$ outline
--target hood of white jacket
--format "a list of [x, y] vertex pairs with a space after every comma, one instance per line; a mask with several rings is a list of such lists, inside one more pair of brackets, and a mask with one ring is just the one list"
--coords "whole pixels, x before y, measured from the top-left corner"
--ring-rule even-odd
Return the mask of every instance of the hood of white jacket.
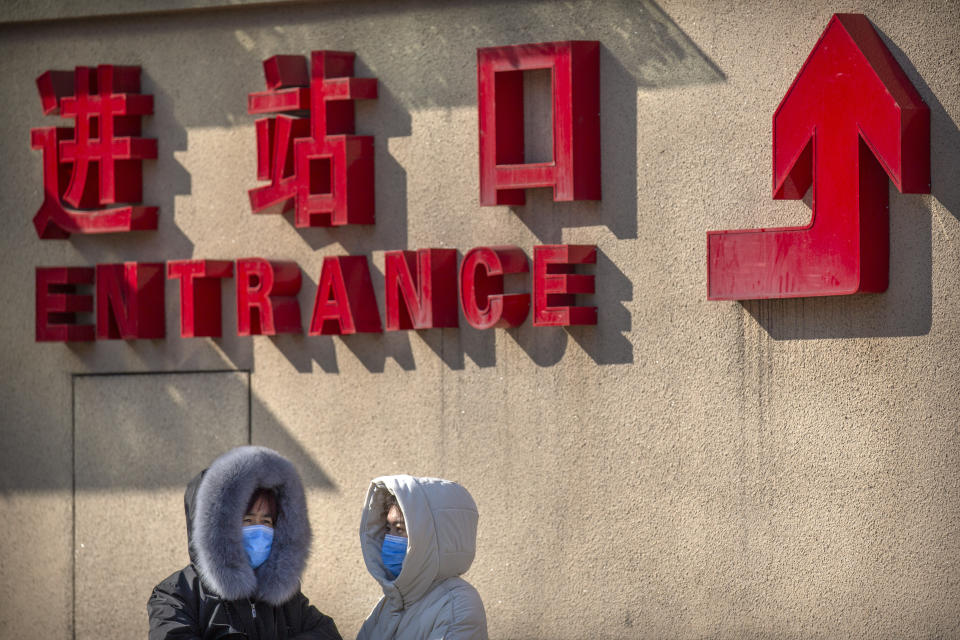
[[[469, 569], [475, 556], [478, 515], [476, 504], [466, 489], [454, 482], [433, 478], [419, 478], [406, 475], [393, 475], [376, 478], [372, 481], [365, 500], [360, 527], [362, 553], [369, 572], [381, 585], [386, 597], [405, 607], [422, 598], [438, 583], [448, 578], [463, 574]], [[407, 551], [401, 574], [394, 579], [388, 578], [381, 557], [381, 549], [386, 527], [386, 519], [383, 506], [387, 491], [394, 494], [403, 513], [408, 539]]]

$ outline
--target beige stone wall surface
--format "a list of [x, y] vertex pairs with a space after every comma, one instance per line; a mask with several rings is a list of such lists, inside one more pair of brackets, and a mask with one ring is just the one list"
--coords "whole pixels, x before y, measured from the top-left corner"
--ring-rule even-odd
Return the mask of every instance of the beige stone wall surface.
[[[357, 535], [361, 503], [371, 477], [402, 472], [455, 479], [472, 491], [481, 512], [477, 558], [467, 577], [484, 599], [491, 638], [960, 638], [960, 3], [949, 0], [824, 2], [649, 0], [357, 2], [251, 3], [182, 2], [152, 14], [129, 2], [97, 3], [85, 18], [55, 2], [9, 15], [0, 26], [0, 229], [0, 436], [0, 638], [142, 638], [150, 586], [187, 562], [181, 493], [188, 480], [222, 450], [247, 441], [274, 447], [295, 461], [305, 478], [316, 542], [303, 581], [303, 591], [352, 638], [379, 595], [363, 565]], [[306, 327], [325, 255], [367, 254], [381, 313], [386, 250], [515, 244], [531, 255], [534, 244], [596, 244], [596, 327], [473, 330], [462, 319], [460, 328], [341, 337], [237, 337], [233, 280], [223, 286], [224, 338], [179, 338], [179, 285], [166, 282], [166, 340], [35, 343], [34, 276], [36, 266], [88, 266], [107, 262], [257, 257], [298, 262], [304, 274], [299, 302]], [[885, 294], [738, 303], [706, 301], [705, 231], [805, 224], [811, 202], [771, 200], [771, 116], [835, 10], [866, 13], [931, 110], [932, 194], [890, 194], [890, 288]], [[600, 40], [603, 201], [554, 203], [548, 190], [531, 190], [523, 207], [479, 207], [475, 52], [478, 47], [571, 39]], [[298, 230], [287, 215], [252, 215], [246, 191], [257, 186], [254, 117], [246, 113], [246, 94], [264, 89], [261, 61], [275, 54], [305, 54], [315, 49], [355, 50], [357, 76], [379, 78], [379, 99], [356, 103], [357, 133], [375, 136], [376, 226]], [[30, 128], [67, 124], [42, 113], [34, 79], [46, 70], [105, 63], [138, 65], [156, 111], [144, 120], [144, 135], [158, 138], [158, 159], [144, 162], [144, 202], [161, 208], [155, 232], [40, 241], [30, 221], [44, 197], [40, 152], [30, 149]], [[536, 72], [526, 79], [528, 120], [548, 113], [548, 81]], [[549, 155], [548, 127], [529, 121], [528, 159]]]

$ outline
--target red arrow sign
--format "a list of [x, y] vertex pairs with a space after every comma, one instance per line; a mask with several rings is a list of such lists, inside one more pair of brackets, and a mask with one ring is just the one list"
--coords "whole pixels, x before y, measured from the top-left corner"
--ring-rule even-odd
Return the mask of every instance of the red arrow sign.
[[773, 116], [773, 198], [778, 199], [801, 199], [813, 184], [812, 221], [803, 227], [708, 232], [708, 300], [804, 297], [886, 291], [888, 283], [889, 236], [887, 175], [902, 193], [930, 193], [930, 115], [923, 101], [865, 16], [858, 14], [834, 15]]

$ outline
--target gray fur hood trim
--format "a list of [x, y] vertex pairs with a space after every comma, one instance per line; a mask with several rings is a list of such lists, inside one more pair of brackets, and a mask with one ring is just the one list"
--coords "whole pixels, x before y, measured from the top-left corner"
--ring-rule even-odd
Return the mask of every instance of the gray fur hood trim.
[[[305, 494], [301, 479], [292, 463], [275, 451], [264, 447], [246, 446], [236, 448], [217, 458], [203, 474], [196, 489], [196, 501], [194, 510], [187, 504], [188, 533], [192, 558], [203, 581], [210, 589], [227, 600], [254, 598], [278, 607], [297, 594], [309, 552], [312, 534], [309, 523]], [[243, 545], [242, 520], [247, 505], [255, 490], [262, 487], [275, 491], [280, 514], [275, 526], [272, 547], [268, 558], [256, 571], [251, 568]]]

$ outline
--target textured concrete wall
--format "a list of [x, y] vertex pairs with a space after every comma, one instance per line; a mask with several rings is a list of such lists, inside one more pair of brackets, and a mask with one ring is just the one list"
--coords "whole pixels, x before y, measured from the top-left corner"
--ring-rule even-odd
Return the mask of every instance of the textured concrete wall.
[[[187, 562], [180, 496], [184, 484], [219, 451], [247, 439], [279, 449], [295, 461], [306, 478], [316, 541], [303, 590], [351, 638], [379, 595], [361, 560], [356, 530], [366, 482], [378, 474], [399, 472], [455, 478], [471, 490], [481, 511], [478, 558], [467, 576], [484, 598], [492, 638], [960, 637], [960, 4], [950, 1], [769, 2], [584, 0], [577, 2], [366, 2], [217, 7], [206, 1], [190, 12], [0, 23], [1, 266], [0, 501], [0, 638], [142, 637], [149, 586]], [[35, 266], [255, 256], [296, 261], [303, 270], [302, 311], [306, 325], [324, 255], [368, 254], [381, 309], [385, 249], [515, 244], [523, 248], [557, 242], [597, 244], [597, 327], [479, 331], [468, 328], [347, 337], [237, 338], [233, 290], [224, 286], [224, 339], [179, 338], [177, 283], [167, 282], [167, 340], [65, 345], [33, 342]], [[771, 115], [835, 10], [866, 12], [932, 111], [932, 195], [890, 195], [890, 288], [886, 294], [738, 304], [705, 301], [705, 230], [806, 223], [810, 202], [775, 202], [770, 198]], [[320, 48], [357, 51], [357, 75], [379, 78], [380, 98], [357, 106], [357, 133], [375, 135], [377, 225], [367, 228], [296, 230], [289, 216], [251, 216], [245, 190], [257, 186], [253, 117], [245, 114], [246, 93], [263, 89], [261, 60], [278, 53], [306, 54]], [[553, 203], [549, 192], [530, 192], [525, 207], [479, 208], [475, 49], [486, 46], [566, 39], [601, 41], [602, 203]], [[61, 123], [42, 114], [33, 79], [45, 70], [99, 63], [139, 64], [156, 113], [144, 119], [145, 135], [158, 138], [159, 158], [144, 164], [145, 203], [160, 206], [159, 230], [130, 236], [38, 241], [30, 221], [42, 198], [41, 157], [29, 147], [29, 128]], [[544, 112], [544, 79], [532, 75], [530, 113]], [[531, 126], [530, 157], [544, 154], [544, 127]]]

